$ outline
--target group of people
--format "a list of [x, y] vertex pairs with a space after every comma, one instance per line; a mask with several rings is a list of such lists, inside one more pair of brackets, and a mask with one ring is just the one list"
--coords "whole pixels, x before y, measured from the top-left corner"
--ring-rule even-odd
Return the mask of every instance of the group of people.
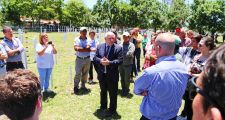
[[[22, 60], [22, 52], [24, 51], [24, 47], [19, 39], [13, 36], [13, 32], [11, 27], [5, 26], [3, 29], [4, 39], [1, 41], [0, 46], [0, 77], [4, 77], [5, 76], [7, 72], [12, 71], [16, 69], [24, 69], [24, 66]], [[49, 81], [54, 63], [53, 54], [56, 54], [57, 52], [52, 41], [48, 41], [48, 37], [46, 33], [41, 33], [40, 36], [39, 42], [36, 46], [36, 57], [35, 59], [37, 64], [37, 68], [39, 73], [39, 78], [41, 82], [41, 87], [42, 91], [46, 92], [50, 92], [49, 87]]]
[[[187, 117], [187, 119], [200, 120], [208, 119], [221, 120], [225, 118], [225, 96], [223, 91], [225, 88], [225, 46], [224, 44], [216, 49], [214, 43], [213, 39], [207, 36], [195, 35], [193, 31], [186, 32], [182, 29], [176, 29], [175, 34], [158, 31], [151, 36], [149, 41], [145, 33], [141, 41], [138, 41], [140, 34], [133, 29], [129, 32], [124, 32], [122, 35], [123, 41], [117, 41], [117, 35], [112, 31], [105, 33], [105, 42], [100, 44], [95, 38], [95, 31], [90, 30], [89, 34], [90, 38], [87, 37], [88, 28], [80, 27], [80, 36], [74, 39], [74, 49], [76, 53], [75, 68], [76, 74], [74, 78], [74, 94], [78, 94], [81, 91], [87, 91], [85, 84], [88, 80], [91, 85], [93, 82], [93, 67], [96, 71], [100, 87], [100, 110], [106, 118], [115, 114], [117, 109], [117, 97], [119, 77], [121, 81], [122, 95], [126, 95], [130, 92], [129, 88], [133, 71], [138, 70], [137, 64], [134, 69], [134, 63], [140, 64], [134, 60], [135, 56], [135, 50], [138, 54], [140, 49], [136, 43], [142, 44], [145, 58], [143, 68], [143, 73], [134, 82], [134, 94], [144, 96], [140, 106], [141, 120], [176, 120], [181, 105], [182, 97], [185, 101], [185, 106], [181, 116]], [[37, 76], [28, 70], [16, 69], [8, 72], [5, 76], [0, 79], [0, 109], [11, 119], [33, 119], [37, 120], [42, 108], [41, 100], [42, 92], [48, 90], [48, 82], [54, 62], [53, 57], [57, 52], [53, 44], [48, 38], [46, 34], [40, 34], [40, 43], [36, 46], [37, 58], [37, 66], [39, 73], [40, 82]], [[7, 27], [2, 31], [5, 35], [2, 54], [0, 58], [5, 58], [0, 62], [4, 62], [11, 53], [20, 53], [23, 47], [15, 47], [23, 44], [16, 42], [9, 43], [9, 37], [5, 34], [7, 30], [13, 31]], [[7, 61], [6, 65], [13, 63], [19, 66], [19, 62], [13, 62]], [[110, 103], [108, 108], [108, 103], [107, 94], [109, 94]], [[4, 48], [8, 42], [10, 48]], [[81, 87], [78, 86], [81, 81]]]

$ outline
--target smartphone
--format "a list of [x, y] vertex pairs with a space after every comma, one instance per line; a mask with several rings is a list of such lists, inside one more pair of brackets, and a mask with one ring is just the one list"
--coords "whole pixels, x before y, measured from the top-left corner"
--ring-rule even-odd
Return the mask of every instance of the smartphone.
[[48, 44], [52, 44], [52, 41], [49, 41]]

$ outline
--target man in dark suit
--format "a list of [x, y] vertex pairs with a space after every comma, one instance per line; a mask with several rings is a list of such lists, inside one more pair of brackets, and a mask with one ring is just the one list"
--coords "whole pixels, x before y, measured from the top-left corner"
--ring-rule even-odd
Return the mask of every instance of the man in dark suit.
[[[122, 63], [122, 48], [120, 45], [114, 44], [115, 39], [115, 34], [111, 32], [107, 32], [105, 35], [105, 43], [98, 45], [95, 57], [94, 56], [94, 61], [97, 66], [97, 70], [98, 78], [100, 86], [101, 91], [100, 94], [100, 101], [101, 107], [100, 105], [100, 110], [105, 113], [104, 117], [109, 117], [116, 113], [117, 103], [117, 96], [118, 86], [119, 76], [118, 65]], [[109, 92], [110, 104], [110, 106], [108, 110], [107, 109], [107, 92]]]

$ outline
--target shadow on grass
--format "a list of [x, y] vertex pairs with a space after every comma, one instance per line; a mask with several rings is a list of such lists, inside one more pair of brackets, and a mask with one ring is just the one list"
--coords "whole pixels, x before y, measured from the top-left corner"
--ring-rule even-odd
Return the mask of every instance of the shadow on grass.
[[78, 93], [75, 94], [77, 95], [85, 95], [90, 93], [91, 91], [91, 89], [87, 88], [89, 89], [79, 89]]
[[105, 114], [102, 110], [98, 109], [93, 113], [98, 119], [105, 120], [112, 120], [113, 118], [113, 120], [117, 119], [121, 119], [121, 114], [120, 116], [117, 112], [110, 117], [104, 117]]
[[43, 92], [43, 101], [46, 101], [50, 98], [54, 98], [56, 94], [54, 91], [49, 91], [51, 92]]
[[122, 93], [122, 90], [120, 89], [118, 89], [118, 95], [120, 95], [122, 97], [130, 99], [133, 97], [133, 96], [134, 95], [129, 92], [125, 97]]
[[94, 81], [91, 83], [87, 83], [90, 85], [94, 85], [99, 83]]

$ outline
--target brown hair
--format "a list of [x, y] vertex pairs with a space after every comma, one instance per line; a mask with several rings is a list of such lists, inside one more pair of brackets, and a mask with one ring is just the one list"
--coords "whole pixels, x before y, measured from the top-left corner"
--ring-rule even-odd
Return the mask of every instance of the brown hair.
[[204, 37], [200, 40], [204, 40], [204, 44], [207, 45], [205, 46], [209, 48], [209, 50], [213, 50], [215, 48], [215, 44], [213, 39], [211, 37], [207, 36], [205, 37]]
[[31, 117], [34, 114], [38, 98], [41, 94], [41, 90], [40, 83], [37, 76], [32, 72], [28, 70], [17, 69], [15, 70], [7, 73], [7, 74], [4, 78], [0, 79], [0, 106], [5, 115], [7, 115], [10, 119], [15, 120], [20, 120]]
[[43, 39], [48, 36], [47, 35], [46, 33], [41, 33], [40, 36], [39, 42], [42, 46], [44, 44]]

